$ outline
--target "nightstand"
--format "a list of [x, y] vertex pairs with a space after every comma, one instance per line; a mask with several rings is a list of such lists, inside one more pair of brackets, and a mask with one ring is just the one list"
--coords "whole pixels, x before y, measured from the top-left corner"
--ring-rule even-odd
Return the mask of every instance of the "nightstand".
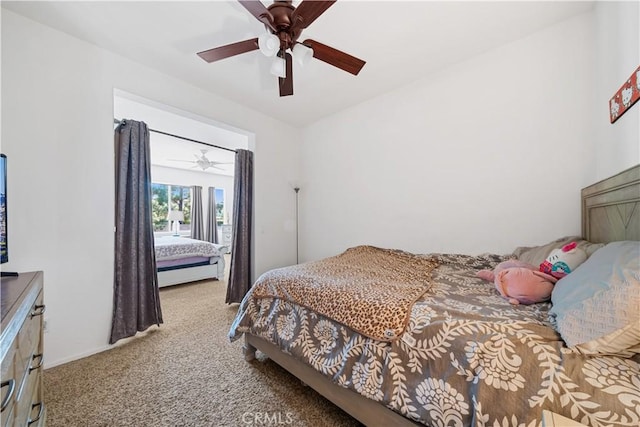
[[231, 251], [232, 239], [232, 225], [230, 224], [224, 224], [220, 226], [221, 232], [220, 240], [219, 244], [226, 246], [227, 246], [228, 250], [226, 253], [230, 253]]

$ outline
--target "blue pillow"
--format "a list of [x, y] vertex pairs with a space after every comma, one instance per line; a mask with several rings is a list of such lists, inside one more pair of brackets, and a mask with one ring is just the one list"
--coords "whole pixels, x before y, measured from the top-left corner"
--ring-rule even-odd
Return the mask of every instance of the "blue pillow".
[[606, 354], [630, 357], [640, 352], [640, 241], [622, 241], [610, 243], [598, 250], [588, 259], [571, 273], [557, 282], [552, 293], [551, 300], [553, 305], [550, 311], [550, 319], [567, 345], [580, 353], [602, 355]]

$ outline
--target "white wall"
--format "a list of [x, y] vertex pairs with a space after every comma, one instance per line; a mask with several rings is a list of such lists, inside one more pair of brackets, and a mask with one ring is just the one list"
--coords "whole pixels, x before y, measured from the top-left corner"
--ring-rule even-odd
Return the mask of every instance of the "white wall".
[[301, 191], [301, 234], [302, 258], [307, 260], [335, 254], [353, 245], [366, 244], [403, 249], [415, 252], [506, 253], [519, 244], [537, 244], [564, 235], [580, 232], [580, 208], [579, 191], [591, 174], [588, 169], [594, 160], [592, 131], [589, 126], [593, 101], [593, 16], [589, 13], [563, 22], [439, 72], [407, 86], [315, 123], [305, 130], [302, 163], [305, 174]]
[[104, 349], [109, 337], [112, 308], [114, 155], [113, 144], [113, 92], [115, 88], [254, 133], [255, 138], [250, 147], [254, 150], [255, 274], [295, 261], [295, 232], [290, 226], [295, 214], [293, 192], [287, 182], [298, 173], [299, 131], [280, 122], [150, 69], [3, 9], [2, 16], [2, 150], [9, 158], [9, 225], [10, 261], [2, 269], [18, 271], [44, 270], [46, 311], [49, 330], [45, 335], [46, 363], [50, 366]]
[[640, 1], [627, 1], [625, 2], [597, 2], [595, 8], [596, 44], [597, 60], [595, 66], [596, 71], [595, 86], [595, 107], [593, 120], [595, 139], [596, 163], [592, 181], [598, 181], [636, 164], [640, 163], [640, 103], [637, 103], [627, 111], [614, 123], [610, 124], [608, 105], [611, 98], [640, 64]]

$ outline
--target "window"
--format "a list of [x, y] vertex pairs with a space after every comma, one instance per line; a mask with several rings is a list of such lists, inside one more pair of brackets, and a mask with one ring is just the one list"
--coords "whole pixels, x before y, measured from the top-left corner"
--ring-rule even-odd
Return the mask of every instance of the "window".
[[152, 215], [154, 231], [162, 232], [171, 230], [171, 226], [170, 222], [167, 218], [170, 210], [182, 210], [184, 215], [184, 220], [180, 225], [180, 231], [190, 231], [191, 190], [190, 187], [166, 184], [152, 183]]
[[215, 188], [216, 211], [216, 221], [217, 225], [221, 225], [225, 222], [224, 209], [224, 190], [219, 188]]

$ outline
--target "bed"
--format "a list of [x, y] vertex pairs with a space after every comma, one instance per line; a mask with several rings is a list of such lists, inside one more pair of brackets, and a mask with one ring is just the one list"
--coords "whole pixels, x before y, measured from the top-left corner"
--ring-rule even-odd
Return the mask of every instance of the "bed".
[[224, 277], [225, 263], [224, 254], [228, 252], [226, 246], [180, 236], [163, 236], [154, 238], [155, 253], [159, 287], [167, 286], [208, 279], [220, 279]]
[[[538, 247], [519, 247], [510, 255], [411, 254], [401, 251], [364, 246], [351, 248], [336, 257], [267, 272], [258, 279], [241, 304], [228, 335], [232, 341], [244, 337], [244, 359], [253, 360], [258, 349], [365, 425], [543, 426], [543, 414], [558, 414], [590, 426], [640, 426], [640, 241], [640, 165], [582, 190], [582, 236], [569, 236]], [[543, 260], [551, 249], [575, 238], [592, 256], [553, 288], [552, 302], [513, 306], [498, 294], [493, 285], [478, 278], [475, 273], [514, 256]], [[393, 289], [409, 284], [406, 295], [389, 299], [376, 287], [373, 298], [365, 293], [370, 272], [386, 281], [385, 286]], [[362, 302], [350, 296], [342, 303], [342, 290], [352, 286], [373, 304], [349, 308]], [[325, 297], [326, 284], [315, 280], [328, 271], [333, 293]], [[383, 276], [395, 270], [402, 281]], [[362, 277], [353, 271], [374, 268]], [[417, 289], [421, 279], [425, 292]], [[358, 311], [366, 316], [354, 319]]]

